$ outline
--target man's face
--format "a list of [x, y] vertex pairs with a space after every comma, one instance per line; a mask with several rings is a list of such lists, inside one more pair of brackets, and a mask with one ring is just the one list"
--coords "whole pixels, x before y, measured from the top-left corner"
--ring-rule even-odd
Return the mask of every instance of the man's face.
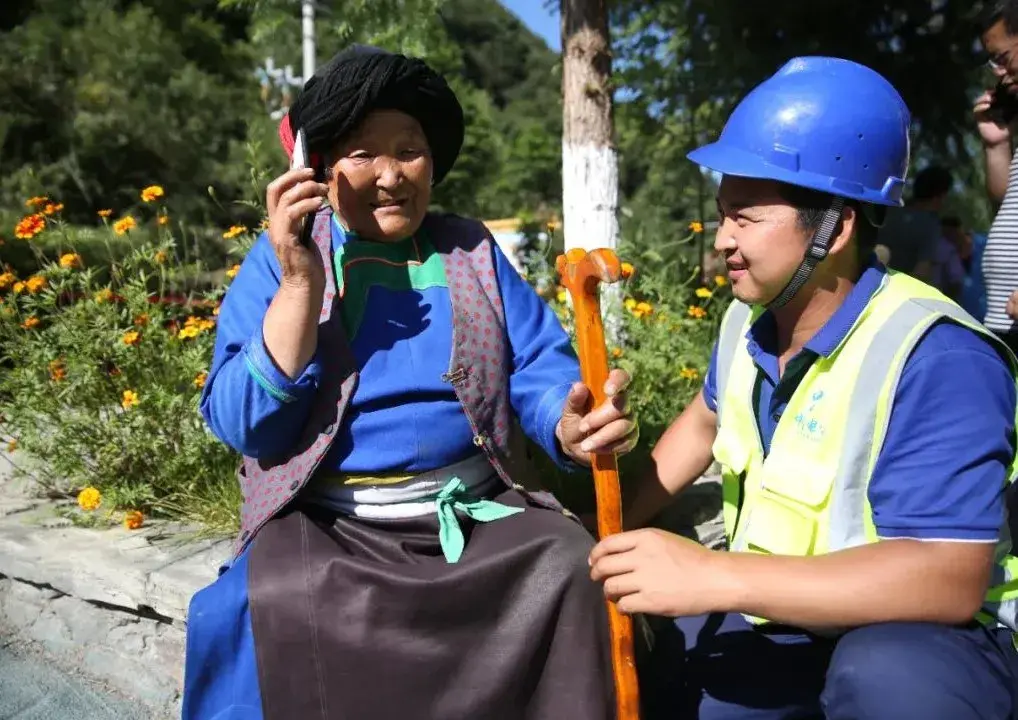
[[982, 44], [990, 59], [989, 63], [992, 70], [1009, 92], [1018, 93], [1018, 36], [1009, 34], [1002, 19], [982, 34]]
[[751, 304], [766, 304], [776, 298], [794, 274], [802, 260], [809, 241], [808, 233], [799, 226], [796, 209], [780, 197], [777, 182], [724, 176], [717, 197], [719, 225], [714, 247], [724, 257], [734, 295], [741, 301]]

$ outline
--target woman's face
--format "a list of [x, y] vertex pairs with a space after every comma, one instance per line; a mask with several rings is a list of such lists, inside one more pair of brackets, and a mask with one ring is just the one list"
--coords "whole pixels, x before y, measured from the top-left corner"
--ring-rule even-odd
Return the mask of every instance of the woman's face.
[[394, 242], [413, 235], [420, 227], [430, 202], [433, 165], [430, 148], [420, 124], [412, 117], [396, 110], [378, 110], [369, 114], [364, 120], [336, 149], [331, 163], [332, 177], [328, 180], [330, 201], [345, 228], [367, 239], [385, 242]]

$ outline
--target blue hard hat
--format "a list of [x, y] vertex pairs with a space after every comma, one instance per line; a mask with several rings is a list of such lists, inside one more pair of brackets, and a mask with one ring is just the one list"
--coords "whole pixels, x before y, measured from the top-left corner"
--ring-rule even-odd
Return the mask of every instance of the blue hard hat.
[[733, 111], [717, 142], [693, 150], [687, 157], [699, 165], [726, 175], [775, 180], [869, 203], [900, 206], [910, 151], [909, 134], [910, 112], [899, 94], [885, 78], [865, 66], [843, 59], [824, 57], [801, 57], [790, 60], [777, 73], [751, 91]]

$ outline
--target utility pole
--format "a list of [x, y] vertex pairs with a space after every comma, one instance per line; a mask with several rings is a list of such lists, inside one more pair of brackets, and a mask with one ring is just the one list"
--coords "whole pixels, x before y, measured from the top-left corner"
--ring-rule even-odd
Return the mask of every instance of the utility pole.
[[315, 52], [315, 32], [314, 27], [315, 13], [314, 0], [302, 0], [302, 45], [303, 67], [303, 80], [305, 84], [314, 73], [316, 68]]

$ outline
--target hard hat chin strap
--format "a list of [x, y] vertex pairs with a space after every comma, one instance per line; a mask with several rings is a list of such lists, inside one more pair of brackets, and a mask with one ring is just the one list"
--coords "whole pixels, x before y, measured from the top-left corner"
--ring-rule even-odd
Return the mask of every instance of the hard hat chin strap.
[[809, 279], [817, 265], [827, 257], [831, 240], [841, 216], [845, 202], [845, 198], [838, 196], [834, 196], [830, 206], [826, 211], [823, 220], [815, 232], [806, 251], [804, 258], [791, 279], [778, 296], [767, 305], [767, 309], [774, 310], [779, 309], [789, 302]]

